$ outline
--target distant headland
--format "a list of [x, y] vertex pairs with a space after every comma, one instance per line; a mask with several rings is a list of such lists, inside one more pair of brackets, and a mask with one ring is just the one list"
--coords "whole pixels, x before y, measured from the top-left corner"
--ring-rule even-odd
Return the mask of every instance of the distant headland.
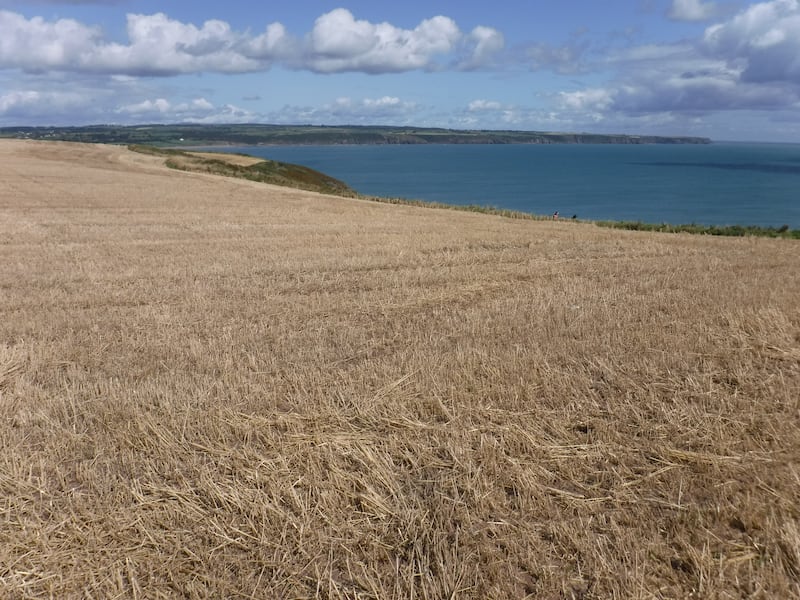
[[142, 144], [177, 147], [184, 146], [239, 145], [351, 145], [414, 144], [709, 144], [712, 140], [703, 137], [525, 131], [503, 130], [463, 130], [401, 126], [327, 126], [305, 125], [237, 124], [213, 125], [191, 124], [164, 125], [155, 124], [131, 126], [100, 125], [65, 127], [0, 127], [0, 138], [36, 139], [117, 144]]

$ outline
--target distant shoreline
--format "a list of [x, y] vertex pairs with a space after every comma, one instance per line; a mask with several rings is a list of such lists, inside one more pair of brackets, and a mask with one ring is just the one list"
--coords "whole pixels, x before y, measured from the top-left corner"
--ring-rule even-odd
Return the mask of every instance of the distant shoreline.
[[97, 125], [74, 127], [0, 127], [0, 138], [31, 139], [118, 144], [140, 144], [186, 148], [220, 146], [353, 145], [499, 144], [533, 144], [537, 145], [588, 144], [638, 145], [643, 144], [711, 144], [711, 138], [688, 136], [661, 136], [651, 135], [502, 130], [460, 130], [439, 128], [376, 126], [270, 125], [264, 124], [215, 125], [180, 124], [176, 125], [154, 125], [133, 126]]

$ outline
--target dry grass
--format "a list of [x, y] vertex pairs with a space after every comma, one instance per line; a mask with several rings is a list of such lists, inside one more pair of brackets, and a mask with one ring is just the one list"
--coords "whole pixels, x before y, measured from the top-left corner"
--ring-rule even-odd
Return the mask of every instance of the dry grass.
[[264, 162], [264, 159], [252, 156], [238, 154], [234, 154], [218, 152], [198, 152], [188, 151], [186, 154], [200, 158], [210, 160], [219, 160], [236, 166], [249, 167]]
[[783, 598], [800, 597], [800, 247], [794, 240], [730, 239], [617, 231], [579, 224], [511, 220], [483, 215], [369, 203], [166, 169], [158, 159], [111, 147], [2, 141], [0, 153], [0, 598], [112, 598]]

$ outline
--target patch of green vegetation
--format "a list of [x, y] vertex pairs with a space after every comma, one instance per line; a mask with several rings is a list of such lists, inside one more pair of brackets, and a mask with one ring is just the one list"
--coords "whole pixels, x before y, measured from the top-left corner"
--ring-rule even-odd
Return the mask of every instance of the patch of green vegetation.
[[800, 230], [791, 230], [787, 224], [780, 227], [771, 227], [736, 225], [721, 226], [711, 225], [685, 224], [675, 225], [663, 223], [659, 224], [645, 223], [637, 221], [595, 221], [596, 225], [604, 227], [629, 230], [674, 233], [689, 233], [693, 234], [738, 237], [750, 236], [780, 238], [800, 239]]
[[130, 145], [129, 149], [140, 153], [167, 157], [165, 165], [179, 170], [209, 173], [245, 179], [258, 182], [290, 187], [327, 194], [353, 197], [357, 195], [355, 191], [339, 180], [304, 166], [269, 160], [264, 160], [248, 166], [234, 164], [225, 159], [226, 155], [220, 154], [220, 160], [173, 149], [164, 149], [141, 145]]
[[397, 198], [391, 198], [372, 196], [357, 196], [361, 199], [377, 202], [390, 204], [461, 211], [466, 212], [472, 212], [514, 219], [533, 220], [549, 220], [553, 217], [538, 215], [536, 214], [489, 206], [477, 205], [457, 205], [431, 201]]
[[158, 148], [154, 146], [139, 144], [128, 145], [128, 149], [142, 154], [161, 156], [177, 156], [179, 155], [188, 156], [186, 153], [179, 150], [168, 149], [164, 148]]

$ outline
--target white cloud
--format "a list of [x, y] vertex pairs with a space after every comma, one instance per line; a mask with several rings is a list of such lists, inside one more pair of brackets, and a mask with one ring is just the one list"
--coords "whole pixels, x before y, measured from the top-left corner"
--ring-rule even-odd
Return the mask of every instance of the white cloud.
[[93, 50], [100, 42], [100, 33], [98, 29], [88, 27], [72, 19], [62, 19], [52, 22], [48, 22], [38, 16], [29, 20], [18, 14], [8, 11], [0, 11], [0, 68], [16, 68], [36, 71], [63, 68], [68, 65], [78, 66], [82, 55]]
[[474, 70], [486, 67], [492, 66], [497, 56], [505, 48], [505, 39], [502, 33], [494, 28], [483, 26], [479, 26], [474, 28], [466, 38], [466, 42], [468, 50], [468, 56], [460, 62], [459, 68], [466, 70]]
[[741, 76], [742, 81], [759, 83], [772, 82], [790, 82], [800, 85], [800, 0], [774, 0], [753, 5], [726, 23], [715, 25], [707, 29], [703, 40], [705, 48], [710, 54], [732, 63], [737, 62], [743, 65]]
[[800, 0], [772, 0], [751, 5], [726, 21], [707, 28], [703, 37], [693, 44], [689, 42], [633, 47], [609, 56], [605, 65], [618, 71], [619, 76], [608, 84], [560, 94], [559, 101], [562, 109], [604, 115], [683, 115], [688, 118], [723, 111], [766, 111], [773, 112], [796, 109], [800, 102]]
[[[750, 3], [736, 14], [724, 15], [731, 2], [687, 0], [670, 2], [670, 18], [686, 20], [719, 19], [699, 37], [674, 43], [631, 45], [631, 37], [616, 41], [587, 33], [575, 33], [562, 43], [534, 42], [508, 49], [502, 32], [482, 25], [465, 32], [448, 16], [434, 16], [408, 28], [359, 19], [346, 9], [336, 9], [321, 15], [306, 32], [290, 33], [282, 23], [270, 23], [259, 29], [237, 31], [226, 21], [212, 19], [196, 25], [171, 18], [165, 14], [129, 14], [124, 38], [111, 40], [102, 29], [71, 19], [28, 18], [14, 12], [0, 10], [0, 78], [0, 122], [45, 121], [52, 123], [179, 121], [211, 122], [246, 121], [460, 125], [570, 128], [593, 123], [601, 127], [630, 123], [658, 127], [678, 122], [686, 124], [712, 113], [768, 111], [788, 115], [800, 106], [800, 0], [767, 0]], [[462, 103], [461, 109], [434, 111], [402, 97], [397, 88], [373, 90], [371, 97], [345, 97], [311, 106], [292, 106], [267, 114], [254, 113], [233, 105], [215, 104], [211, 90], [198, 87], [190, 94], [179, 97], [157, 77], [194, 73], [233, 73], [262, 72], [275, 66], [319, 73], [359, 72], [373, 74], [421, 71], [493, 69], [516, 78], [521, 69], [546, 70], [557, 75], [591, 74], [582, 90], [574, 79], [562, 93], [551, 87], [553, 78], [542, 77], [536, 108], [501, 103], [485, 97]], [[251, 89], [266, 93], [260, 80]]]
[[452, 52], [463, 35], [453, 20], [443, 16], [437, 16], [423, 21], [413, 30], [401, 29], [387, 23], [374, 24], [364, 20], [356, 20], [350, 11], [340, 8], [319, 17], [307, 39], [306, 66], [312, 70], [325, 73], [349, 71], [358, 71], [370, 73], [395, 72], [432, 68], [436, 65], [435, 58]]
[[690, 115], [699, 115], [719, 111], [746, 110], [775, 110], [795, 105], [800, 99], [799, 87], [783, 82], [766, 85], [753, 84], [741, 80], [740, 71], [727, 65], [723, 62], [699, 59], [682, 63], [669, 63], [653, 69], [630, 69], [626, 76], [606, 86], [561, 93], [559, 97], [561, 107], [566, 110], [591, 113], [617, 113], [630, 115], [661, 114], [666, 113]]
[[717, 9], [715, 2], [705, 2], [701, 0], [673, 0], [672, 4], [668, 12], [669, 19], [683, 21], [703, 21], [708, 20], [715, 16]]
[[198, 98], [193, 100], [191, 104], [195, 108], [203, 110], [213, 110], [213, 104], [204, 98]]
[[715, 111], [752, 109], [761, 110], [771, 110], [781, 108], [798, 100], [797, 92], [787, 88], [774, 88], [741, 84], [733, 78], [727, 78], [716, 73], [701, 73], [694, 76], [674, 77], [666, 79], [643, 80], [617, 89], [613, 97], [615, 109], [632, 113], [665, 112], [677, 112], [703, 114]]
[[491, 101], [483, 99], [480, 99], [472, 101], [468, 104], [468, 111], [471, 112], [497, 111], [502, 109], [501, 103], [495, 101]]
[[575, 111], [589, 111], [591, 112], [604, 111], [610, 107], [613, 102], [614, 92], [606, 89], [598, 88], [589, 89], [571, 92], [560, 92], [562, 104], [565, 108]]
[[312, 51], [320, 57], [339, 58], [345, 59], [365, 54], [374, 49], [380, 41], [381, 34], [388, 39], [399, 37], [399, 31], [387, 24], [376, 26], [364, 20], [356, 20], [350, 11], [340, 8], [325, 14], [318, 18], [310, 35], [311, 47]]
[[218, 20], [208, 20], [200, 27], [171, 19], [161, 12], [153, 15], [128, 14], [127, 21], [128, 45], [114, 43], [97, 45], [87, 57], [86, 64], [88, 68], [106, 72], [142, 75], [166, 75], [207, 71], [230, 73], [255, 71], [269, 68], [269, 60], [252, 58], [241, 51], [242, 35], [234, 32], [226, 22]]
[[200, 116], [185, 118], [184, 121], [205, 124], [253, 123], [259, 121], [262, 116], [231, 104], [226, 104], [220, 107], [214, 107], [206, 112], [205, 116]]
[[0, 114], [10, 113], [22, 107], [28, 107], [41, 102], [41, 94], [36, 91], [25, 90], [27, 91], [15, 91], [0, 97]]
[[294, 69], [328, 73], [352, 71], [378, 73], [441, 69], [448, 65], [463, 69], [473, 69], [488, 64], [504, 44], [502, 33], [480, 25], [465, 35], [450, 17], [436, 16], [422, 21], [413, 29], [401, 29], [389, 23], [375, 23], [356, 19], [349, 10], [338, 8], [320, 16], [305, 37], [293, 37], [281, 23], [271, 23], [258, 35], [235, 31], [226, 21], [211, 19], [199, 26], [170, 18], [164, 13], [127, 15], [127, 43], [105, 40], [101, 31], [71, 19], [47, 21], [40, 17], [28, 18], [13, 12], [0, 10], [0, 69], [18, 68], [26, 70], [88, 72], [140, 76], [165, 76], [199, 72], [241, 73], [267, 70], [276, 62]]
[[372, 107], [380, 108], [389, 107], [396, 107], [401, 105], [401, 102], [399, 98], [395, 97], [384, 96], [384, 97], [376, 99], [365, 99], [364, 102], [365, 106]]
[[[547, 131], [558, 131], [573, 130], [575, 113], [559, 107], [559, 110], [553, 110], [514, 105], [502, 104], [496, 101], [476, 100], [471, 102], [461, 111], [447, 115], [446, 125], [458, 128], [503, 129], [508, 128]], [[586, 113], [581, 113], [580, 118], [587, 119]]]
[[236, 72], [253, 71], [269, 67], [268, 61], [254, 59], [239, 51], [241, 35], [232, 31], [226, 22], [215, 20], [208, 21], [200, 28], [173, 20], [162, 13], [151, 15], [127, 15], [128, 45], [103, 41], [100, 29], [88, 27], [72, 19], [61, 19], [50, 23], [38, 16], [28, 20], [19, 14], [0, 10], [0, 68], [17, 68], [30, 71], [56, 71], [95, 72], [128, 75], [166, 75], [203, 71]]
[[262, 121], [264, 116], [232, 105], [217, 103], [201, 94], [178, 98], [174, 96], [175, 90], [170, 86], [161, 86], [161, 81], [124, 78], [94, 77], [77, 77], [67, 74], [15, 74], [16, 80], [6, 79], [0, 73], [0, 125], [78, 125], [102, 123], [130, 124], [160, 122], [247, 122]]
[[244, 109], [228, 104], [217, 106], [201, 96], [188, 102], [173, 103], [164, 98], [148, 99], [135, 103], [119, 106], [114, 111], [118, 117], [128, 122], [193, 122], [197, 123], [250, 122], [258, 120], [258, 115]]
[[153, 101], [147, 100], [134, 104], [123, 106], [118, 109], [118, 112], [134, 115], [147, 114], [155, 114], [164, 115], [170, 110], [171, 106], [167, 99], [159, 98]]
[[284, 26], [280, 23], [273, 23], [268, 25], [263, 33], [253, 38], [244, 38], [239, 47], [243, 55], [252, 58], [270, 61], [285, 58], [289, 58], [294, 54], [299, 54], [299, 43], [293, 38], [289, 34]]
[[336, 124], [365, 125], [383, 124], [393, 125], [414, 123], [420, 125], [424, 119], [423, 108], [416, 103], [392, 96], [385, 96], [377, 98], [362, 98], [340, 97], [331, 102], [316, 106], [285, 106], [278, 110], [265, 115], [266, 120], [273, 123]]
[[78, 113], [90, 102], [90, 98], [79, 92], [44, 91], [29, 89], [11, 90], [4, 94], [0, 94], [0, 124], [4, 121], [11, 123], [24, 123], [31, 120], [50, 125], [64, 123], [66, 119]]
[[318, 112], [324, 115], [334, 116], [348, 120], [353, 123], [368, 122], [372, 119], [390, 117], [403, 117], [411, 114], [418, 108], [415, 103], [401, 100], [399, 97], [385, 96], [378, 98], [366, 98], [355, 100], [348, 97], [338, 98], [334, 103], [323, 105]]

